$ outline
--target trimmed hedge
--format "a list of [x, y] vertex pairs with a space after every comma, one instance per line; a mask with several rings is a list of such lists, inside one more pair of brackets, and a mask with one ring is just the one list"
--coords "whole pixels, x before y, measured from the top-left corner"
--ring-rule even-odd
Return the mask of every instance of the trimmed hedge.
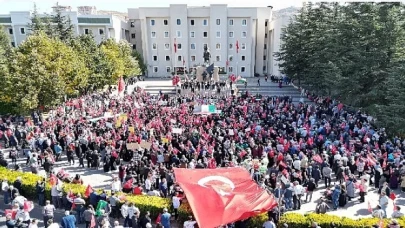
[[[337, 226], [342, 228], [365, 227], [370, 227], [378, 223], [380, 219], [372, 218], [363, 218], [356, 220], [348, 218], [325, 214], [307, 213], [309, 214], [286, 213], [280, 218], [279, 227], [284, 223], [288, 224], [289, 228], [308, 228], [313, 222], [317, 222], [320, 227], [329, 227], [333, 221]], [[164, 208], [171, 208], [171, 200], [166, 198], [147, 196], [135, 196], [135, 195], [120, 193], [126, 195], [126, 199], [131, 202], [143, 212], [150, 211], [152, 218], [156, 218], [162, 212]], [[0, 171], [1, 180], [6, 178], [12, 184], [18, 177], [22, 177], [22, 189], [25, 197], [37, 201], [36, 190], [35, 188], [37, 181], [42, 179], [42, 177], [32, 173], [9, 170], [1, 166]], [[87, 187], [83, 185], [63, 183], [63, 190], [66, 194], [70, 190], [75, 194], [79, 193], [83, 196]], [[262, 227], [263, 223], [267, 220], [267, 213], [265, 213], [254, 217], [249, 220], [248, 227], [253, 228], [258, 227]], [[181, 221], [185, 221], [192, 212], [187, 202], [182, 204], [179, 209], [179, 217]], [[51, 186], [47, 182], [45, 195], [47, 199], [50, 199], [50, 194]], [[405, 218], [397, 219], [401, 227], [405, 227]], [[390, 223], [390, 219], [385, 219], [384, 223], [386, 227]]]
[[[142, 214], [148, 210], [151, 214], [152, 218], [156, 218], [162, 212], [164, 208], [170, 208], [171, 204], [171, 200], [166, 198], [147, 196], [137, 196], [130, 194], [126, 194], [122, 193], [119, 195], [125, 195], [127, 201], [134, 203], [136, 207], [138, 207]], [[32, 200], [37, 201], [36, 190], [36, 185], [37, 181], [42, 179], [43, 177], [32, 173], [9, 170], [1, 166], [0, 171], [0, 175], [1, 179], [7, 178], [8, 182], [12, 184], [18, 177], [22, 177], [22, 189], [24, 196]], [[68, 193], [70, 191], [75, 194], [79, 193], [83, 196], [86, 190], [86, 186], [77, 184], [73, 184], [63, 183], [63, 189], [64, 193]], [[51, 197], [51, 187], [49, 183], [46, 183], [45, 193], [45, 197], [50, 200]]]
[[[334, 215], [323, 214], [309, 213], [304, 215], [295, 213], [285, 213], [281, 218], [279, 224], [280, 228], [284, 223], [288, 224], [288, 228], [307, 228], [311, 226], [312, 222], [316, 222], [321, 227], [329, 227], [332, 222], [338, 227], [344, 228], [363, 227], [371, 227], [379, 223], [379, 218], [369, 218], [351, 219], [346, 217], [342, 217]], [[400, 219], [396, 219], [401, 227], [405, 227], [405, 218]], [[391, 219], [384, 219], [384, 227], [387, 227]]]
[[[306, 228], [311, 227], [312, 222], [316, 222], [320, 227], [325, 228], [330, 227], [332, 222], [338, 227], [344, 228], [365, 227], [369, 228], [378, 223], [380, 219], [374, 218], [367, 218], [353, 219], [334, 215], [310, 213], [305, 214], [291, 213], [285, 213], [280, 219], [278, 227], [282, 227], [284, 223], [288, 224], [288, 228]], [[267, 213], [263, 213], [250, 219], [248, 225], [249, 228], [259, 228], [263, 226], [263, 223], [267, 221], [268, 217]], [[179, 211], [179, 216], [181, 221], [185, 221], [189, 215], [192, 215], [191, 209], [187, 203], [180, 206]], [[396, 219], [401, 227], [405, 227], [405, 217], [400, 219]], [[385, 219], [384, 224], [385, 228], [390, 223], [390, 219]]]

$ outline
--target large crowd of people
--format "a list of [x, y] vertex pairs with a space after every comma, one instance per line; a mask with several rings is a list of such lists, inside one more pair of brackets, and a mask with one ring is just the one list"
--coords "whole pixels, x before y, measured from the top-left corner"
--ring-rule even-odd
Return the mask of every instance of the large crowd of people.
[[[195, 92], [192, 82], [184, 84], [180, 88], [191, 90], [185, 95], [179, 93], [174, 96], [150, 95], [139, 87], [121, 96], [112, 95], [111, 90], [92, 94], [69, 100], [50, 112], [46, 118], [35, 112], [30, 120], [11, 116], [0, 119], [0, 136], [8, 152], [0, 157], [2, 165], [7, 166], [6, 157], [11, 157], [12, 168], [23, 169], [16, 162], [18, 157], [26, 156], [26, 166], [34, 173], [38, 173], [43, 169], [48, 175], [54, 172], [54, 164], [63, 156], [67, 157], [69, 164], [92, 169], [102, 169], [106, 172], [118, 170], [118, 176], [111, 182], [112, 197], [92, 193], [88, 206], [79, 194], [72, 200], [67, 196], [62, 196], [57, 184], [52, 189], [52, 202], [46, 201], [43, 196], [44, 186], [40, 181], [37, 186], [38, 202], [43, 208], [46, 227], [56, 227], [58, 223], [64, 228], [73, 227], [75, 223], [85, 223], [87, 227], [120, 227], [117, 218], [124, 217], [124, 227], [152, 227], [149, 212], [137, 210], [136, 205], [126, 204], [118, 208], [119, 192], [172, 198], [173, 207], [162, 212], [158, 226], [168, 228], [172, 219], [170, 212], [174, 213], [174, 220], [178, 217], [177, 211], [183, 198], [181, 189], [176, 183], [172, 167], [195, 169], [241, 166], [247, 169], [258, 184], [272, 192], [280, 206], [269, 212], [269, 220], [262, 226], [275, 228], [281, 214], [287, 211], [299, 210], [304, 202], [319, 201], [314, 209], [318, 213], [325, 213], [329, 210], [337, 210], [351, 200], [363, 202], [369, 189], [373, 187], [379, 191], [380, 197], [378, 208], [373, 211], [373, 216], [399, 218], [403, 216], [398, 205], [393, 215], [388, 215], [386, 211], [389, 200], [395, 198], [394, 189], [405, 191], [405, 170], [404, 161], [405, 141], [397, 137], [389, 137], [384, 129], [376, 129], [373, 124], [373, 118], [365, 113], [347, 111], [342, 104], [327, 97], [319, 97], [302, 90], [302, 94], [311, 99], [310, 103], [293, 103], [290, 97], [275, 97], [253, 96], [247, 93], [242, 96], [233, 96], [212, 92], [208, 97]], [[2, 188], [5, 203], [10, 204], [17, 211], [15, 215], [7, 214], [7, 227], [18, 227], [23, 224], [35, 228], [37, 221], [31, 219], [24, 205], [21, 186], [3, 179]], [[200, 105], [215, 105], [219, 112], [203, 115], [193, 110]], [[60, 172], [56, 174], [64, 181], [83, 184], [82, 177]], [[67, 209], [66, 216], [60, 221], [52, 221], [55, 208]], [[322, 187], [325, 192], [321, 199], [312, 199], [313, 193]], [[193, 228], [196, 224], [192, 217], [183, 226]], [[245, 221], [239, 221], [226, 227], [244, 227]], [[226, 84], [212, 84], [212, 90], [223, 88]], [[69, 212], [73, 203], [76, 209]]]

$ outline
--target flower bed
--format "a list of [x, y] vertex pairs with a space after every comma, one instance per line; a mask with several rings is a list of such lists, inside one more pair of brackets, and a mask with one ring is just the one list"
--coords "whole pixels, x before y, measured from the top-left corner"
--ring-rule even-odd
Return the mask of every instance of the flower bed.
[[[156, 218], [162, 212], [164, 208], [170, 208], [171, 204], [170, 199], [160, 198], [162, 197], [142, 196], [136, 196], [131, 194], [127, 194], [121, 193], [121, 194], [126, 196], [126, 200], [135, 204], [139, 209], [142, 212], [150, 211], [152, 218]], [[13, 183], [18, 177], [22, 177], [22, 188], [24, 196], [30, 199], [37, 200], [36, 191], [36, 183], [43, 178], [32, 173], [9, 170], [1, 166], [0, 171], [0, 176], [2, 179], [7, 178], [9, 183]], [[71, 184], [63, 183], [63, 189], [64, 193], [71, 191], [75, 194], [79, 193], [83, 196], [86, 190], [86, 186], [77, 184]], [[45, 197], [50, 200], [50, 196], [51, 187], [49, 183], [46, 183]]]
[[[379, 223], [379, 219], [375, 218], [361, 218], [356, 220], [344, 217], [340, 217], [335, 215], [322, 214], [310, 213], [305, 214], [291, 213], [285, 213], [281, 218], [279, 222], [278, 227], [282, 227], [284, 223], [288, 224], [288, 228], [307, 228], [311, 226], [312, 222], [316, 222], [321, 227], [329, 227], [332, 222], [338, 227], [346, 228], [361, 227], [371, 227]], [[255, 228], [262, 227], [264, 222], [266, 222], [268, 218], [267, 213], [265, 213], [254, 217], [249, 220], [248, 227], [251, 228]], [[188, 204], [182, 204], [179, 210], [180, 219], [183, 221], [187, 219], [188, 216], [192, 214], [191, 209]], [[396, 219], [401, 227], [405, 227], [405, 218], [400, 219]], [[384, 224], [385, 228], [390, 222], [390, 219], [385, 219]]]

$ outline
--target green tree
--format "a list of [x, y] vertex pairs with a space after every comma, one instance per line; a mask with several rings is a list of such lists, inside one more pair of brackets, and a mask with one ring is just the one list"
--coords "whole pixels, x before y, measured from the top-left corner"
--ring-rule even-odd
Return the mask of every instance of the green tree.
[[65, 94], [76, 94], [87, 82], [85, 77], [86, 73], [84, 64], [81, 60], [77, 58], [77, 53], [71, 48], [59, 40], [50, 38], [43, 32], [39, 32], [38, 34], [29, 36], [26, 41], [19, 46], [12, 64], [10, 64], [11, 70], [8, 79], [13, 86], [9, 88], [7, 92], [18, 106], [18, 110], [25, 111], [35, 109], [42, 106], [46, 108], [52, 107], [60, 103], [63, 99]]
[[57, 2], [56, 7], [56, 12], [52, 17], [52, 22], [55, 24], [53, 30], [53, 35], [58, 38], [62, 41], [66, 43], [67, 43], [71, 42], [74, 37], [74, 27], [71, 21], [70, 17], [63, 16], [62, 13], [62, 9]]
[[144, 75], [146, 74], [147, 66], [142, 55], [136, 50], [132, 50], [132, 56], [138, 63], [140, 70], [143, 76]]
[[107, 39], [109, 40], [104, 41], [100, 46], [102, 52], [105, 56], [109, 66], [110, 66], [114, 69], [111, 73], [112, 79], [111, 83], [116, 81], [122, 76], [129, 76], [136, 75], [140, 74], [140, 70], [137, 61], [131, 56], [132, 52], [130, 47], [127, 42], [123, 42], [117, 43], [112, 39]]
[[86, 65], [86, 69], [88, 69], [88, 84], [89, 88], [95, 89], [99, 89], [113, 82], [112, 76], [112, 72], [114, 71], [113, 67], [108, 60], [105, 54], [101, 50], [94, 39], [93, 35], [89, 34], [90, 35], [81, 35], [77, 37], [72, 41], [71, 45], [77, 53], [83, 60]]
[[[342, 4], [321, 2], [314, 4], [308, 3], [284, 30], [282, 36], [282, 44], [279, 52], [275, 53], [276, 59], [280, 60], [280, 66], [283, 73], [297, 81], [299, 85], [321, 95], [330, 95], [351, 106], [359, 108], [378, 116], [379, 122], [385, 126], [394, 122], [386, 121], [399, 113], [390, 110], [394, 107], [398, 108], [401, 104], [394, 97], [405, 93], [402, 86], [392, 86], [393, 82], [401, 79], [402, 67], [405, 60], [404, 47], [404, 23], [405, 19], [404, 10], [404, 5], [400, 3], [348, 3]], [[395, 122], [399, 124], [402, 117], [398, 117]]]
[[38, 11], [36, 4], [35, 2], [34, 5], [32, 15], [30, 21], [31, 19], [31, 24], [30, 22], [28, 26], [29, 30], [33, 33], [37, 33], [39, 31], [44, 31], [45, 29], [45, 25], [42, 18], [39, 16]]

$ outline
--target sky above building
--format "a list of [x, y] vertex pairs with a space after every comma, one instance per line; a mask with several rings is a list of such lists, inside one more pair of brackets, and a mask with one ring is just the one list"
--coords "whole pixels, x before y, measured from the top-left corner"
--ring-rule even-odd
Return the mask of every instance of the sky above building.
[[77, 6], [95, 6], [99, 10], [104, 10], [126, 12], [128, 8], [147, 7], [166, 7], [172, 4], [186, 4], [190, 6], [207, 6], [211, 4], [227, 4], [232, 7], [260, 7], [273, 6], [275, 10], [286, 8], [292, 6], [302, 6], [302, 0], [255, 0], [251, 1], [243, 0], [206, 0], [202, 1], [198, 0], [84, 0], [86, 1], [80, 0], [0, 0], [0, 14], [7, 14], [11, 11], [27, 11], [32, 10], [35, 1], [37, 5], [39, 13], [46, 12], [51, 12], [51, 7], [55, 5], [57, 1], [59, 5], [70, 6], [75, 10]]

